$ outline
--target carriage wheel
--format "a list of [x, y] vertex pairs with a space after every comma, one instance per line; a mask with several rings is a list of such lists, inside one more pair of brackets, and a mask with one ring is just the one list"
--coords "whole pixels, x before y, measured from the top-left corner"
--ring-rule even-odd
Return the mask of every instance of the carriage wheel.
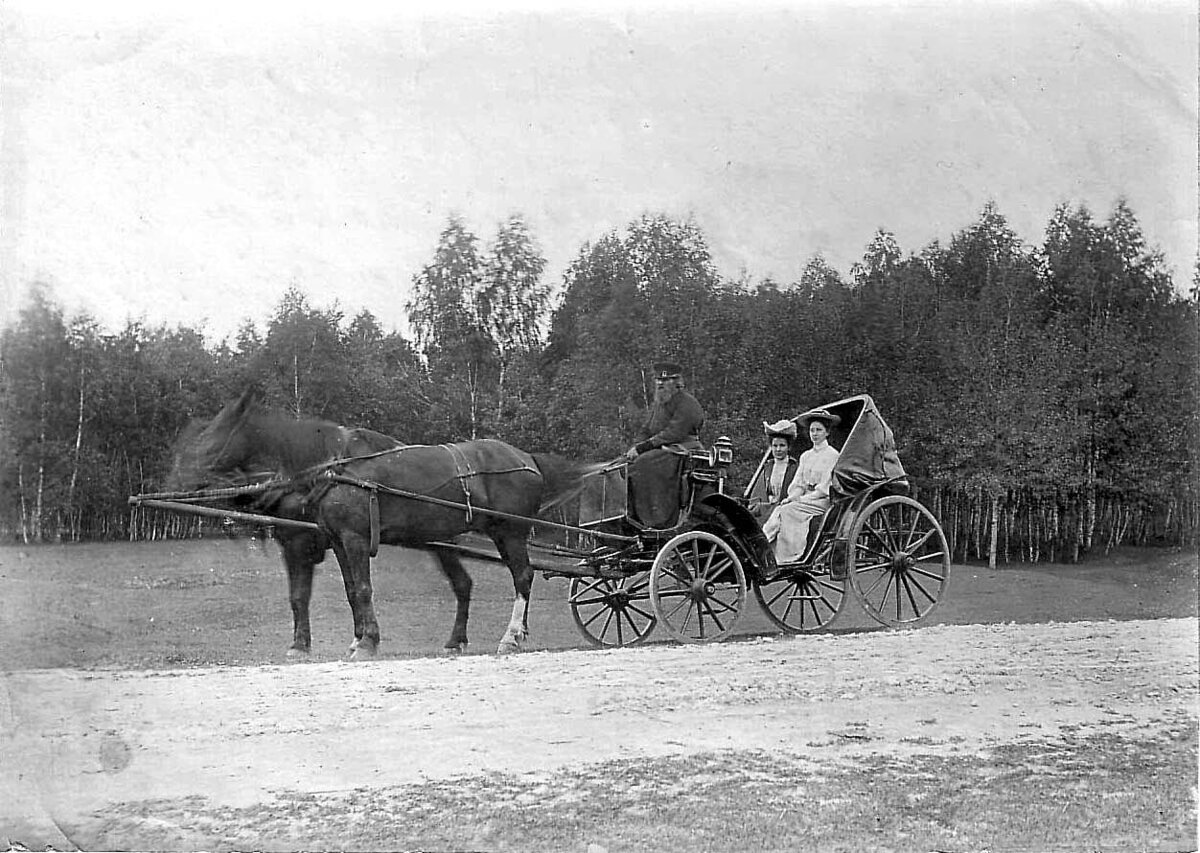
[[675, 536], [661, 548], [650, 571], [650, 597], [658, 620], [674, 638], [682, 642], [702, 642], [722, 639], [730, 634], [743, 610], [747, 588], [746, 577], [740, 560], [730, 546], [718, 536], [705, 531], [693, 530]]
[[644, 571], [620, 579], [599, 578], [573, 578], [570, 583], [568, 600], [575, 623], [588, 642], [597, 647], [614, 647], [635, 645], [643, 642], [655, 628], [656, 620], [649, 601], [649, 573]]
[[832, 580], [827, 564], [802, 570], [765, 585], [755, 584], [754, 589], [755, 595], [767, 617], [778, 627], [789, 634], [796, 634], [817, 631], [829, 625], [843, 608], [848, 598], [846, 594], [847, 580]]
[[911, 625], [927, 617], [936, 607], [945, 591], [950, 571], [949, 549], [943, 531], [934, 516], [917, 501], [901, 496], [889, 496], [871, 503], [863, 510], [851, 528], [847, 558], [850, 581], [856, 596], [868, 614], [882, 624], [890, 626]]

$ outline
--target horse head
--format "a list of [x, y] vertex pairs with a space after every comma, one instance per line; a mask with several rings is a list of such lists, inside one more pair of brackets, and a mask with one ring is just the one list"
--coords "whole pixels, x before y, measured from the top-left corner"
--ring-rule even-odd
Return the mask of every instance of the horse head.
[[260, 407], [253, 391], [248, 391], [226, 406], [211, 421], [195, 420], [182, 430], [173, 454], [173, 468], [167, 484], [173, 490], [193, 490], [221, 484], [242, 483], [259, 478], [263, 468], [268, 466], [264, 458], [260, 432], [252, 422]]

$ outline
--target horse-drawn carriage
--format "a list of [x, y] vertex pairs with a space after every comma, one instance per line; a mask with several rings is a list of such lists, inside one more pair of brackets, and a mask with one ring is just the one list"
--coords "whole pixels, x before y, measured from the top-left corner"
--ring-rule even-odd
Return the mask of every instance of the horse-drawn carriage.
[[[732, 454], [727, 442], [719, 439], [708, 453], [694, 453], [685, 461], [683, 498], [675, 523], [663, 529], [648, 529], [628, 514], [621, 516], [609, 495], [619, 494], [624, 470], [602, 472], [602, 486], [591, 486], [604, 497], [583, 505], [601, 508], [597, 516], [580, 518], [581, 525], [599, 528], [601, 541], [614, 526], [632, 541], [603, 544], [582, 560], [593, 576], [573, 578], [568, 599], [577, 625], [590, 642], [601, 646], [639, 644], [660, 624], [675, 639], [690, 643], [728, 637], [742, 614], [750, 588], [773, 623], [788, 633], [815, 631], [829, 624], [848, 600], [847, 585], [869, 615], [887, 626], [911, 625], [929, 616], [943, 595], [950, 571], [949, 551], [939, 523], [924, 506], [907, 496], [910, 487], [896, 452], [893, 436], [870, 397], [862, 394], [821, 408], [841, 418], [830, 441], [841, 449], [831, 482], [832, 507], [815, 526], [806, 551], [798, 562], [776, 567], [770, 545], [744, 500], [755, 486], [753, 478], [740, 500], [726, 493], [725, 483]], [[767, 476], [763, 464], [754, 477]]]
[[[658, 624], [680, 642], [705, 642], [728, 637], [742, 615], [750, 589], [774, 624], [789, 634], [818, 630], [830, 624], [852, 594], [875, 620], [888, 626], [911, 625], [927, 617], [943, 596], [951, 567], [946, 540], [934, 515], [913, 499], [890, 432], [870, 397], [862, 394], [822, 407], [840, 418], [830, 443], [841, 448], [831, 483], [832, 507], [819, 522], [800, 561], [776, 567], [767, 538], [742, 497], [729, 494], [727, 479], [733, 454], [730, 440], [720, 437], [709, 450], [681, 455], [654, 497], [659, 513], [639, 490], [638, 461], [584, 467], [489, 440], [434, 447], [402, 444], [379, 434], [320, 421], [298, 421], [268, 414], [245, 396], [192, 435], [177, 457], [174, 484], [191, 490], [132, 496], [132, 504], [218, 516], [272, 527], [287, 565], [295, 630], [292, 650], [305, 652], [310, 644], [308, 610], [313, 568], [331, 548], [338, 557], [355, 622], [354, 656], [373, 655], [380, 635], [371, 602], [370, 561], [381, 543], [425, 548], [437, 557], [458, 599], [458, 612], [447, 649], [464, 649], [471, 584], [457, 554], [480, 554], [453, 541], [468, 529], [489, 535], [514, 577], [514, 614], [498, 650], [515, 650], [525, 638], [532, 571], [570, 579], [568, 603], [580, 632], [595, 646], [624, 646], [644, 642]], [[534, 566], [528, 560], [529, 532], [534, 529], [568, 531], [577, 544], [552, 546], [556, 560]], [[579, 518], [570, 522], [546, 521], [544, 509], [579, 496]]]

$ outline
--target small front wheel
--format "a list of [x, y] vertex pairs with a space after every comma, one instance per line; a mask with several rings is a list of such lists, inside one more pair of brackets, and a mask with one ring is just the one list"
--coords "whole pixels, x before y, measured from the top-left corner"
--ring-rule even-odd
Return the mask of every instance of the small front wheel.
[[632, 575], [616, 579], [579, 577], [570, 581], [568, 601], [576, 626], [592, 646], [609, 648], [636, 645], [644, 642], [654, 629], [656, 621], [650, 602], [648, 572], [642, 571]]
[[686, 643], [704, 642], [722, 639], [731, 633], [744, 608], [747, 584], [741, 561], [729, 544], [713, 533], [695, 530], [676, 535], [660, 549], [650, 571], [650, 597], [657, 619], [675, 639]]

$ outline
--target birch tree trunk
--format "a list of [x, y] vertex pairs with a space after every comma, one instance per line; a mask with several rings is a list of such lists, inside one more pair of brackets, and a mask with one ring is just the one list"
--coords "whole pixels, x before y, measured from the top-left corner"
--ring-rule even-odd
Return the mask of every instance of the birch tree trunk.
[[77, 427], [72, 470], [69, 484], [67, 504], [68, 520], [70, 527], [70, 536], [73, 541], [79, 541], [81, 516], [75, 505], [75, 497], [78, 478], [84, 419], [84, 408], [85, 396], [84, 387], [85, 373], [81, 365], [80, 376]]
[[998, 534], [1000, 522], [1000, 503], [998, 495], [993, 494], [991, 506], [991, 525], [988, 550], [988, 565], [989, 569], [996, 569], [997, 565], [997, 556]]

